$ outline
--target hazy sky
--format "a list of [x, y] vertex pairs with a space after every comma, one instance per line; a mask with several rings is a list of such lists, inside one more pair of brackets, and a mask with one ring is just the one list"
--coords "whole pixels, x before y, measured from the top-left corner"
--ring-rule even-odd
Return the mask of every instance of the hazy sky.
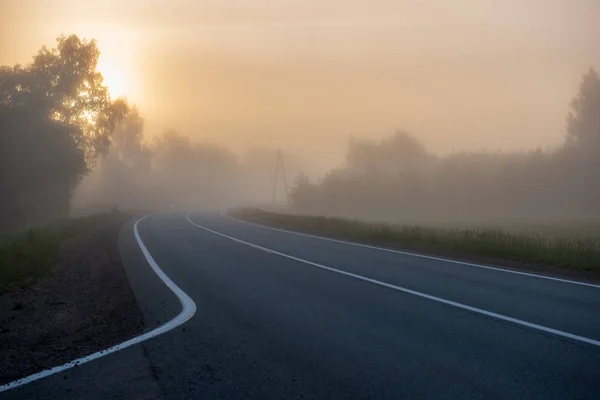
[[325, 163], [337, 163], [349, 137], [382, 137], [401, 127], [415, 134], [433, 151], [516, 149], [555, 145], [562, 140], [568, 103], [577, 90], [582, 73], [593, 65], [600, 69], [600, 1], [594, 0], [165, 0], [0, 0], [0, 64], [26, 63], [42, 44], [52, 45], [56, 35], [72, 33], [98, 40], [102, 52], [100, 67], [115, 94], [124, 94], [141, 108], [152, 134], [170, 126], [199, 138], [208, 138], [236, 147], [266, 144], [313, 154]]

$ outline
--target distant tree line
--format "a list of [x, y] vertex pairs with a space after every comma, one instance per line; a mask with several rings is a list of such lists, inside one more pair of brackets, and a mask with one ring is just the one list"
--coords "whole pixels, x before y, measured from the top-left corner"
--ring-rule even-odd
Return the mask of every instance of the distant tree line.
[[174, 130], [168, 130], [158, 136], [150, 143], [143, 141], [143, 122], [136, 109], [132, 108], [112, 134], [112, 145], [110, 151], [98, 160], [98, 164], [81, 183], [75, 193], [73, 205], [77, 212], [92, 212], [114, 207], [143, 210], [187, 205], [217, 207], [240, 194], [240, 186], [242, 171], [236, 156], [225, 148], [209, 143], [193, 143], [189, 137], [180, 134]]
[[[149, 141], [144, 140], [144, 121], [135, 107], [127, 107], [127, 111], [115, 127], [111, 136], [110, 150], [99, 158], [93, 170], [89, 172], [75, 190], [71, 205], [75, 213], [87, 213], [105, 210], [114, 207], [139, 210], [159, 209], [172, 206], [190, 206], [217, 209], [270, 201], [273, 188], [273, 175], [276, 164], [276, 152], [272, 149], [256, 147], [248, 149], [241, 157], [228, 149], [210, 142], [195, 142], [189, 137], [170, 128]], [[288, 154], [286, 167], [293, 173], [300, 171], [301, 160]]]
[[441, 157], [429, 153], [421, 142], [406, 132], [400, 131], [381, 142], [365, 141], [352, 141], [349, 145], [344, 165], [328, 173], [315, 183], [303, 174], [298, 177], [291, 192], [292, 206], [297, 212], [404, 221], [485, 219], [506, 217], [517, 218], [538, 218], [600, 215], [600, 80], [597, 72], [591, 69], [583, 77], [578, 93], [571, 103], [567, 119], [565, 140], [560, 148], [552, 152], [535, 151], [515, 153], [459, 153]]
[[[114, 207], [149, 209], [188, 204], [218, 207], [254, 201], [270, 201], [276, 153], [266, 149], [252, 149], [241, 159], [227, 149], [208, 143], [197, 143], [173, 130], [168, 130], [148, 143], [144, 138], [144, 120], [137, 109], [122, 99], [111, 99], [101, 75], [96, 69], [99, 53], [96, 42], [83, 40], [73, 35], [58, 37], [55, 49], [42, 48], [28, 65], [0, 66], [0, 232], [67, 216], [75, 208], [89, 212]], [[554, 152], [533, 151], [524, 153], [461, 153], [441, 157], [428, 152], [423, 144], [407, 133], [401, 131], [380, 142], [354, 141], [349, 144], [345, 164], [313, 182], [303, 173], [298, 176], [290, 194], [293, 208], [299, 212], [342, 215], [381, 219], [424, 219], [450, 215], [457, 219], [499, 216], [597, 215], [600, 209], [600, 78], [592, 68], [583, 78], [579, 92], [571, 103], [564, 144]], [[286, 170], [292, 177], [300, 168], [301, 162], [287, 156]]]

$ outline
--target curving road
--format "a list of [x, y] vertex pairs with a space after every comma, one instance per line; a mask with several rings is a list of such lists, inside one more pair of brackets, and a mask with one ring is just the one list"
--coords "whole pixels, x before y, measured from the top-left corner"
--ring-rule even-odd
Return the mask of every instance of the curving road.
[[[402, 254], [269, 229], [235, 221], [217, 213], [171, 211], [150, 216], [138, 224], [139, 236], [160, 269], [197, 304], [197, 312], [186, 322], [161, 335], [83, 365], [1, 394], [5, 398], [89, 398], [240, 399], [263, 398], [450, 399], [600, 399], [600, 287]], [[149, 330], [161, 326], [181, 312], [180, 300], [148, 266], [130, 225], [123, 229], [120, 240], [123, 262]]]

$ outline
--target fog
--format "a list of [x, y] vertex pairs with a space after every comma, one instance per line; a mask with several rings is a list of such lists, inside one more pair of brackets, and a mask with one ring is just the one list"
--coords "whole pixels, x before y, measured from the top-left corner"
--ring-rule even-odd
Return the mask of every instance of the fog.
[[[74, 192], [71, 205], [73, 215], [87, 214], [110, 209], [114, 207], [127, 210], [151, 210], [172, 207], [199, 207], [219, 210], [226, 207], [247, 206], [284, 205], [288, 202], [283, 173], [287, 176], [296, 176], [308, 168], [293, 154], [282, 153], [285, 170], [278, 169], [277, 152], [269, 148], [250, 148], [241, 154], [236, 154], [224, 147], [208, 142], [192, 142], [188, 137], [171, 129], [157, 137], [149, 145], [132, 140], [132, 132], [137, 129], [135, 115], [132, 123], [128, 117], [113, 131], [113, 142], [107, 155], [101, 157], [92, 171], [86, 175]], [[279, 174], [277, 187], [275, 181], [275, 173]]]
[[[145, 210], [178, 205], [216, 206], [271, 203], [278, 149], [282, 152], [292, 199], [291, 211], [401, 220], [511, 218], [596, 215], [596, 140], [600, 135], [596, 80], [588, 68], [600, 65], [599, 3], [595, 0], [409, 1], [257, 0], [185, 0], [76, 1], [0, 0], [0, 66], [23, 65], [26, 70], [4, 69], [0, 77], [3, 147], [3, 183], [3, 225], [9, 227], [38, 222], [56, 214], [89, 212], [114, 207]], [[50, 66], [39, 61], [27, 67], [42, 46], [55, 47], [60, 34], [97, 40], [98, 59], [76, 48], [64, 50], [94, 62], [108, 89], [103, 101], [79, 107], [56, 103], [56, 97], [78, 104], [76, 97], [53, 84], [70, 75], [59, 56]], [[43, 152], [41, 136], [69, 130], [73, 145], [71, 156]], [[570, 108], [585, 75], [591, 96], [582, 92], [583, 106]], [[41, 119], [50, 116], [51, 124], [39, 122], [36, 133], [26, 124], [35, 109]], [[87, 94], [89, 83], [68, 81], [71, 89]], [[52, 207], [35, 199], [60, 198]], [[34, 153], [42, 163], [24, 163]], [[279, 190], [275, 202], [285, 203], [285, 194]], [[101, 127], [90, 116], [105, 116]], [[569, 111], [579, 123], [566, 123]], [[32, 77], [47, 76], [46, 86]], [[52, 163], [56, 157], [70, 162]]]

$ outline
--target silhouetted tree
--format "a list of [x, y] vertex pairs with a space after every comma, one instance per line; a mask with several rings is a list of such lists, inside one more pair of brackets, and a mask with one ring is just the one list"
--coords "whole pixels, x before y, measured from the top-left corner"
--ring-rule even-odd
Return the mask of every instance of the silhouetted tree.
[[568, 200], [575, 206], [588, 212], [598, 209], [600, 202], [600, 79], [597, 72], [591, 67], [588, 72], [583, 76], [578, 93], [569, 105], [571, 109], [567, 117], [567, 129], [566, 138], [562, 153], [558, 161], [564, 171], [562, 186], [565, 192], [569, 194]]
[[581, 151], [592, 152], [600, 157], [600, 79], [597, 72], [591, 68], [583, 77], [578, 94], [572, 101], [570, 105], [571, 109], [567, 118], [567, 125], [566, 146], [577, 149]]
[[57, 38], [57, 48], [50, 49], [43, 47], [28, 66], [0, 67], [0, 135], [1, 145], [0, 177], [2, 220], [4, 228], [33, 223], [67, 214], [71, 192], [98, 154], [106, 152], [110, 143], [109, 136], [115, 124], [126, 111], [126, 105], [119, 102], [112, 104], [106, 87], [102, 83], [102, 76], [96, 70], [99, 51], [94, 41], [83, 41], [74, 35]]

